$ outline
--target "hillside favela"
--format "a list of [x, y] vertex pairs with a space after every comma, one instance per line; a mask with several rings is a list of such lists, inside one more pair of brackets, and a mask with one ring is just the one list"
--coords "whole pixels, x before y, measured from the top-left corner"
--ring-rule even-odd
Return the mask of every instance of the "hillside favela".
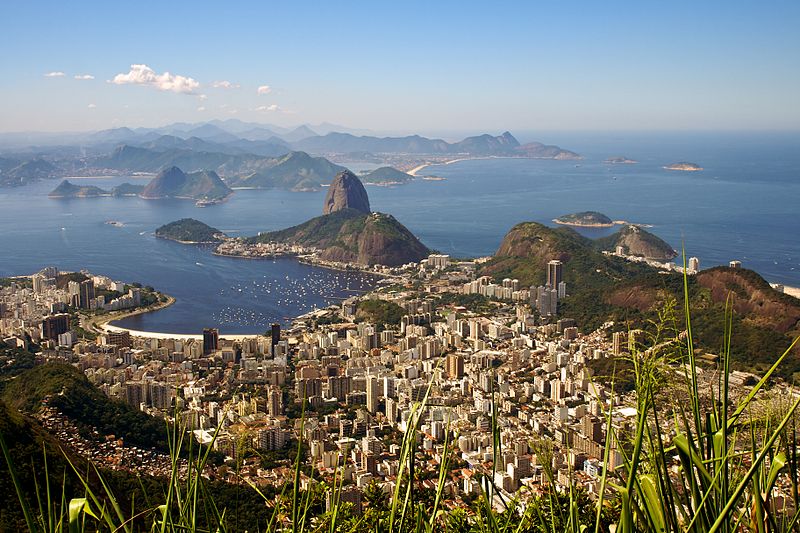
[[460, 2], [62, 2], [33, 0], [1, 4], [3, 65], [0, 91], [0, 532], [581, 533], [800, 532], [800, 63], [800, 5], [796, 2]]

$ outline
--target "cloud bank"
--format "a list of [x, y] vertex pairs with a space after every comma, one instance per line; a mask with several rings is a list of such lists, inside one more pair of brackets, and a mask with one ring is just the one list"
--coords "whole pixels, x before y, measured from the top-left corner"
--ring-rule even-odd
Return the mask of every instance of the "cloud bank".
[[172, 92], [182, 94], [193, 94], [200, 86], [199, 82], [190, 77], [178, 75], [174, 75], [169, 72], [158, 74], [148, 66], [143, 64], [132, 64], [130, 72], [123, 74], [117, 74], [110, 82], [119, 85], [129, 84], [149, 86], [161, 91]]

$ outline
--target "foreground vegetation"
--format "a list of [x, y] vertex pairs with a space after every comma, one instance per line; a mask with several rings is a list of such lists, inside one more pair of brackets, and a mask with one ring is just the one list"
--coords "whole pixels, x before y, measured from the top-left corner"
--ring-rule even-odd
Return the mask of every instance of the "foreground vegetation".
[[[445, 488], [449, 472], [458, 459], [453, 436], [448, 430], [435, 490], [424, 490], [419, 483], [417, 433], [427, 406], [428, 394], [414, 405], [400, 446], [400, 468], [391, 494], [385, 495], [373, 485], [365, 490], [366, 510], [358, 515], [343, 495], [347, 485], [339, 471], [333, 479], [301, 488], [304, 442], [297, 441], [293, 482], [270, 493], [255, 487], [240, 487], [249, 503], [246, 509], [227, 498], [203, 474], [211, 452], [195, 448], [186, 433], [173, 426], [166, 432], [173, 470], [168, 479], [142, 482], [140, 491], [118, 491], [98, 467], [84, 465], [67, 452], [60, 453], [64, 469], [51, 476], [46, 462], [37, 468], [33, 490], [20, 481], [18, 458], [8, 447], [14, 427], [3, 426], [1, 444], [26, 527], [32, 531], [232, 531], [245, 529], [237, 514], [248, 512], [257, 514], [256, 526], [260, 531], [325, 532], [373, 531], [430, 533], [436, 531], [509, 533], [513, 532], [654, 531], [684, 532], [793, 531], [800, 526], [798, 510], [797, 414], [800, 398], [793, 390], [783, 394], [768, 389], [779, 368], [790, 358], [797, 340], [777, 357], [761, 379], [738, 398], [731, 393], [730, 381], [735, 321], [730, 306], [726, 307], [717, 382], [710, 391], [700, 389], [688, 278], [684, 278], [684, 304], [681, 310], [672, 302], [665, 306], [647, 331], [648, 338], [626, 361], [625, 370], [635, 392], [637, 415], [635, 427], [626, 432], [611, 425], [615, 407], [607, 404], [604, 413], [609, 431], [603, 458], [606, 462], [613, 446], [622, 453], [623, 466], [614, 473], [603, 471], [595, 500], [574, 485], [559, 489], [549, 459], [553, 444], [543, 440], [531, 443], [544, 469], [543, 493], [524, 502], [504, 499], [488, 473], [481, 478], [482, 493], [467, 506], [447, 511]], [[492, 417], [495, 458], [501, 447], [496, 411]], [[180, 472], [179, 456], [189, 456], [189, 471]], [[16, 425], [19, 414], [13, 413], [10, 418]], [[252, 504], [254, 493], [261, 503]]]

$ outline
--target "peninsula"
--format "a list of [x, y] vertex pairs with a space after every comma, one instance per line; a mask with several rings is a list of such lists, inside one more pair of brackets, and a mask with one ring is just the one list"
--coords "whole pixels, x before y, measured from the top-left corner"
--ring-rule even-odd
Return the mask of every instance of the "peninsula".
[[367, 193], [362, 183], [352, 172], [346, 170], [338, 174], [329, 188], [323, 206], [323, 214], [298, 225], [283, 230], [264, 233], [245, 239], [230, 239], [222, 243], [216, 250], [216, 254], [243, 257], [271, 257], [277, 254], [289, 254], [302, 255], [313, 262], [328, 264], [365, 266], [382, 265], [393, 267], [419, 261], [428, 256], [430, 250], [402, 224], [390, 215], [371, 211]]

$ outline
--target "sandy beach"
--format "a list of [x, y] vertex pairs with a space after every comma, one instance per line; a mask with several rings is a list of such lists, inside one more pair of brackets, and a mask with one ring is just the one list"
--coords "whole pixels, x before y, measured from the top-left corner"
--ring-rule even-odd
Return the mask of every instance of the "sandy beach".
[[[135, 330], [107, 324], [101, 324], [97, 327], [106, 332], [128, 332], [133, 336], [143, 338], [168, 339], [185, 340], [193, 339], [196, 340], [203, 340], [203, 334], [188, 334], [172, 333], [154, 332]], [[220, 339], [241, 340], [255, 338], [261, 336], [257, 334], [237, 335], [233, 335], [220, 333]]]

